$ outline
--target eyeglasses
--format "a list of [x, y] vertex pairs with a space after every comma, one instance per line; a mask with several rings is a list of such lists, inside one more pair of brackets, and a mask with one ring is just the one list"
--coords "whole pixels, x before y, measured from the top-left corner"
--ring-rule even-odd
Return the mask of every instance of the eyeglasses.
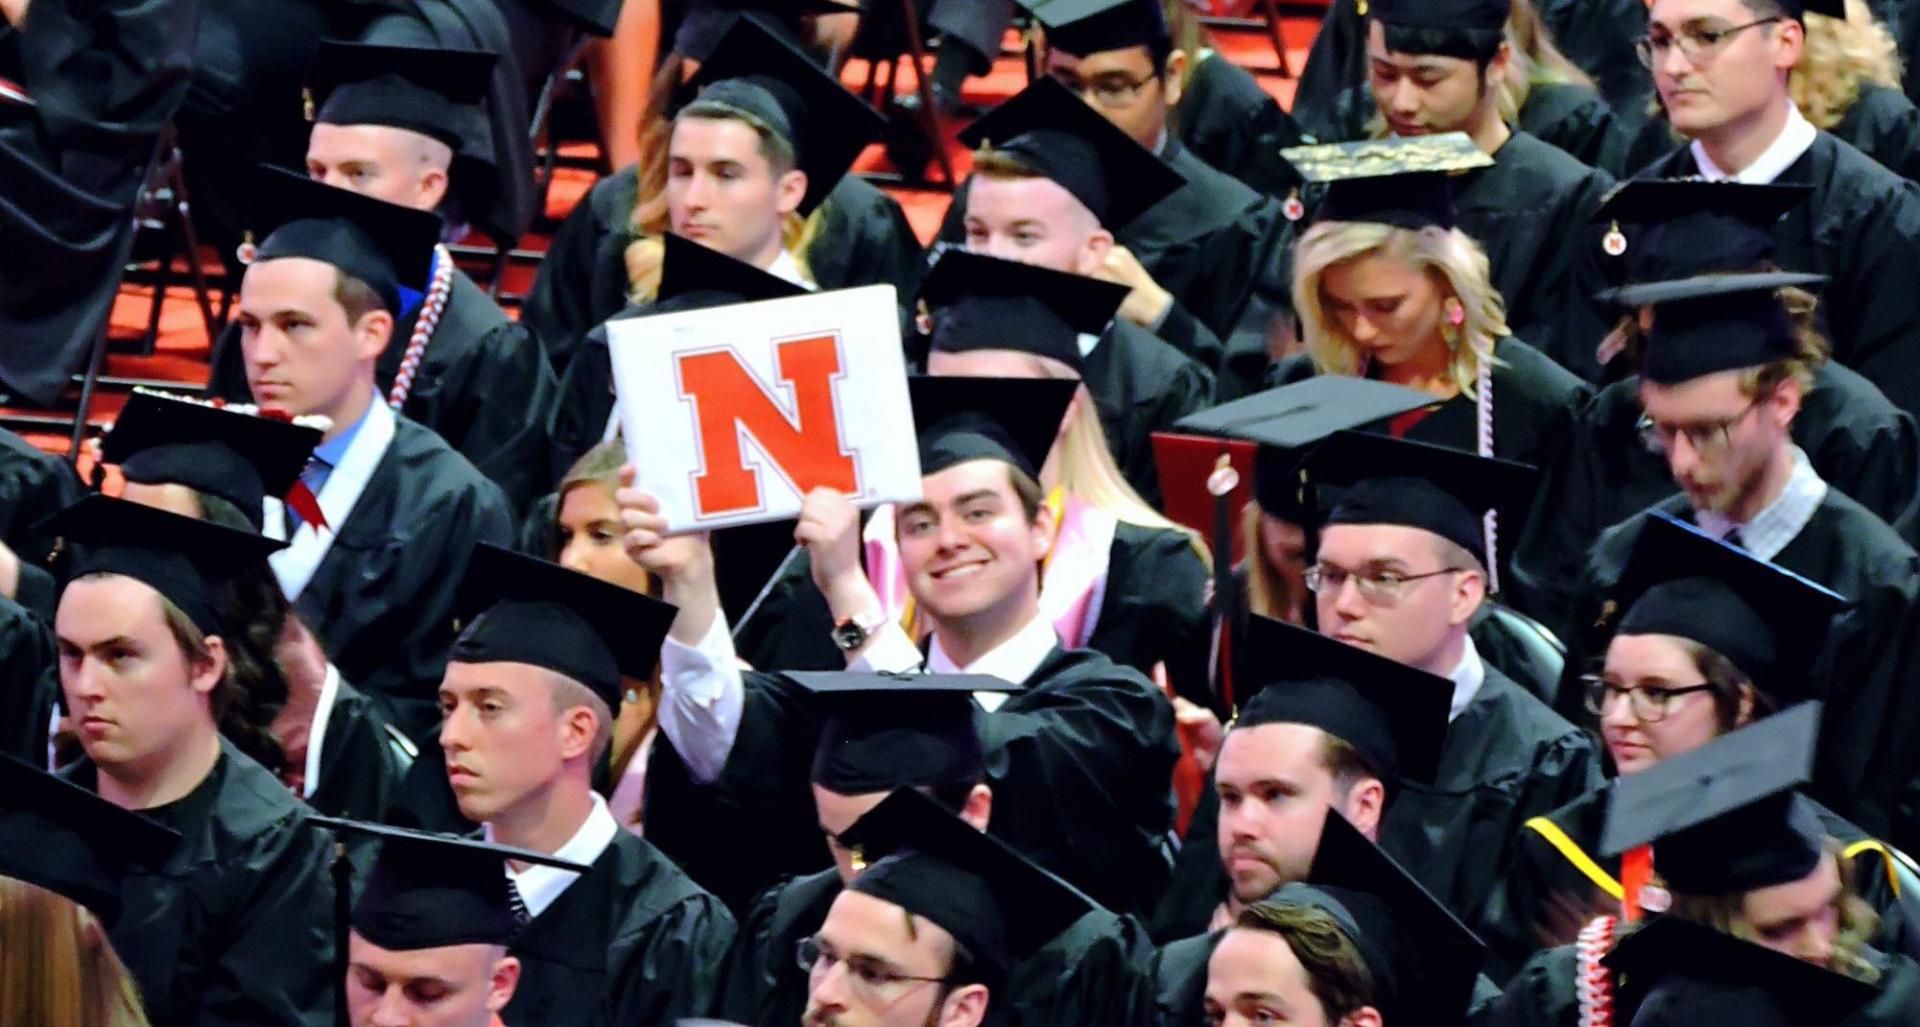
[[1418, 574], [1406, 574], [1384, 570], [1358, 573], [1330, 564], [1321, 563], [1308, 568], [1304, 576], [1307, 588], [1318, 594], [1337, 595], [1348, 581], [1352, 580], [1363, 599], [1374, 605], [1390, 605], [1399, 601], [1409, 586], [1440, 575], [1459, 572], [1465, 568], [1446, 567], [1435, 571]]
[[884, 1006], [902, 999], [905, 993], [900, 984], [947, 983], [950, 978], [910, 975], [897, 972], [871, 957], [861, 955], [841, 956], [832, 952], [816, 938], [808, 937], [800, 940], [796, 947], [796, 963], [813, 978], [824, 976], [836, 964], [845, 963], [850, 987], [858, 999], [871, 1006]]
[[1625, 696], [1635, 717], [1643, 722], [1654, 723], [1662, 720], [1668, 715], [1675, 700], [1693, 693], [1711, 691], [1714, 687], [1706, 682], [1685, 686], [1658, 686], [1644, 685], [1632, 687], [1620, 686], [1607, 681], [1599, 674], [1583, 675], [1585, 708], [1591, 713], [1603, 716], [1619, 697]]
[[1677, 427], [1657, 423], [1648, 415], [1643, 413], [1635, 426], [1643, 446], [1652, 454], [1664, 456], [1669, 453], [1676, 438], [1684, 435], [1693, 451], [1702, 455], [1714, 455], [1724, 450], [1729, 443], [1732, 429], [1753, 412], [1766, 397], [1756, 397], [1736, 415], [1721, 421]]
[[1782, 17], [1774, 16], [1727, 28], [1715, 28], [1694, 24], [1685, 25], [1676, 33], [1651, 33], [1638, 37], [1633, 41], [1636, 52], [1644, 65], [1651, 68], [1666, 57], [1676, 45], [1689, 64], [1698, 67], [1712, 59], [1727, 39], [1744, 30], [1781, 21]]
[[1101, 106], [1110, 109], [1124, 107], [1133, 101], [1148, 84], [1156, 80], [1159, 76], [1151, 74], [1138, 79], [1128, 79], [1117, 73], [1098, 76], [1093, 81], [1083, 81], [1076, 75], [1066, 72], [1054, 72], [1050, 75], [1064, 87], [1077, 94], [1091, 97]]

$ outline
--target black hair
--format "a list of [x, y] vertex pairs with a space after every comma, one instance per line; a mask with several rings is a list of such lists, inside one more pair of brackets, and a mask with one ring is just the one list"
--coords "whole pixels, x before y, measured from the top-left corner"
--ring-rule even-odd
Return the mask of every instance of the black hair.
[[1397, 26], [1382, 22], [1385, 42], [1389, 52], [1408, 54], [1431, 54], [1472, 61], [1483, 75], [1505, 40], [1504, 29], [1478, 29], [1453, 27]]

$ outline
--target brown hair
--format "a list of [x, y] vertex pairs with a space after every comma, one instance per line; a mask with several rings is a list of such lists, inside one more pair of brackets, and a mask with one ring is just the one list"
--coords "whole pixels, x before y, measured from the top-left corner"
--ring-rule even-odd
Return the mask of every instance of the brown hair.
[[1347, 741], [1322, 729], [1319, 756], [1320, 766], [1330, 774], [1336, 794], [1346, 797], [1361, 780], [1371, 778], [1387, 784], [1388, 776]]
[[997, 150], [986, 144], [971, 154], [973, 173], [992, 179], [1026, 179], [1044, 177], [1040, 171], [1014, 154]]
[[1772, 714], [1777, 707], [1732, 660], [1710, 647], [1693, 640], [1682, 638], [1679, 642], [1695, 668], [1711, 687], [1721, 733], [1730, 731], [1741, 725], [1741, 703], [1749, 702], [1748, 721]]
[[[1877, 981], [1879, 973], [1866, 956], [1868, 945], [1879, 925], [1878, 915], [1856, 890], [1852, 861], [1846, 857], [1841, 843], [1830, 837], [1822, 843], [1826, 855], [1836, 861], [1841, 883], [1841, 892], [1837, 900], [1839, 927], [1834, 943], [1834, 955], [1829, 969], [1869, 982]], [[1757, 943], [1761, 941], [1745, 923], [1742, 915], [1745, 893], [1707, 896], [1673, 894], [1670, 915]]]
[[1342, 931], [1332, 915], [1316, 907], [1271, 899], [1244, 907], [1234, 925], [1235, 929], [1254, 930], [1276, 935], [1286, 943], [1306, 973], [1309, 988], [1319, 1002], [1327, 1023], [1333, 1024], [1374, 1002], [1375, 983], [1371, 972], [1351, 939]]
[[[1792, 354], [1784, 359], [1741, 371], [1740, 387], [1744, 397], [1755, 398], [1769, 394], [1785, 381], [1793, 380], [1803, 392], [1812, 389], [1816, 372], [1830, 359], [1831, 346], [1819, 327], [1817, 319], [1817, 297], [1805, 289], [1789, 286], [1776, 290], [1776, 295], [1787, 311], [1794, 337]], [[1619, 321], [1610, 337], [1621, 341], [1630, 357], [1637, 363], [1645, 345], [1646, 335], [1637, 313], [1629, 313]], [[1763, 265], [1759, 270], [1774, 270], [1773, 265]]]
[[377, 291], [361, 279], [350, 275], [336, 267], [333, 298], [343, 309], [349, 326], [357, 325], [367, 314], [377, 311], [388, 311], [387, 304]]
[[1285, 620], [1296, 598], [1305, 603], [1305, 596], [1295, 597], [1285, 577], [1271, 565], [1266, 556], [1260, 533], [1264, 512], [1256, 500], [1250, 500], [1241, 508], [1241, 537], [1246, 540], [1245, 583], [1248, 608], [1252, 613]]
[[136, 986], [94, 915], [65, 897], [23, 881], [0, 876], [0, 1024], [29, 1024], [39, 1027], [146, 1027], [147, 1023]]

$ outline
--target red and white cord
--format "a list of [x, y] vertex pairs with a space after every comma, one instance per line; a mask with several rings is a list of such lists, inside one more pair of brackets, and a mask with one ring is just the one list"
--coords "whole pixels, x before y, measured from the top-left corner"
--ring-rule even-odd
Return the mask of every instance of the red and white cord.
[[410, 395], [415, 376], [450, 296], [453, 279], [453, 261], [446, 246], [442, 244], [435, 247], [433, 275], [387, 399], [390, 409], [400, 411]]
[[1614, 990], [1611, 971], [1600, 961], [1613, 947], [1618, 919], [1612, 916], [1602, 916], [1588, 923], [1579, 933], [1575, 946], [1578, 964], [1575, 985], [1580, 1027], [1612, 1027]]

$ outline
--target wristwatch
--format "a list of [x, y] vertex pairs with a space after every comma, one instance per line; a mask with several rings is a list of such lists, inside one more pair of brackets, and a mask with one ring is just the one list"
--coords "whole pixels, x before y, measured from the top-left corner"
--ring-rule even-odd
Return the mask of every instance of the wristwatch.
[[833, 643], [843, 652], [852, 652], [864, 646], [884, 625], [886, 620], [883, 614], [870, 609], [836, 623], [830, 633]]

